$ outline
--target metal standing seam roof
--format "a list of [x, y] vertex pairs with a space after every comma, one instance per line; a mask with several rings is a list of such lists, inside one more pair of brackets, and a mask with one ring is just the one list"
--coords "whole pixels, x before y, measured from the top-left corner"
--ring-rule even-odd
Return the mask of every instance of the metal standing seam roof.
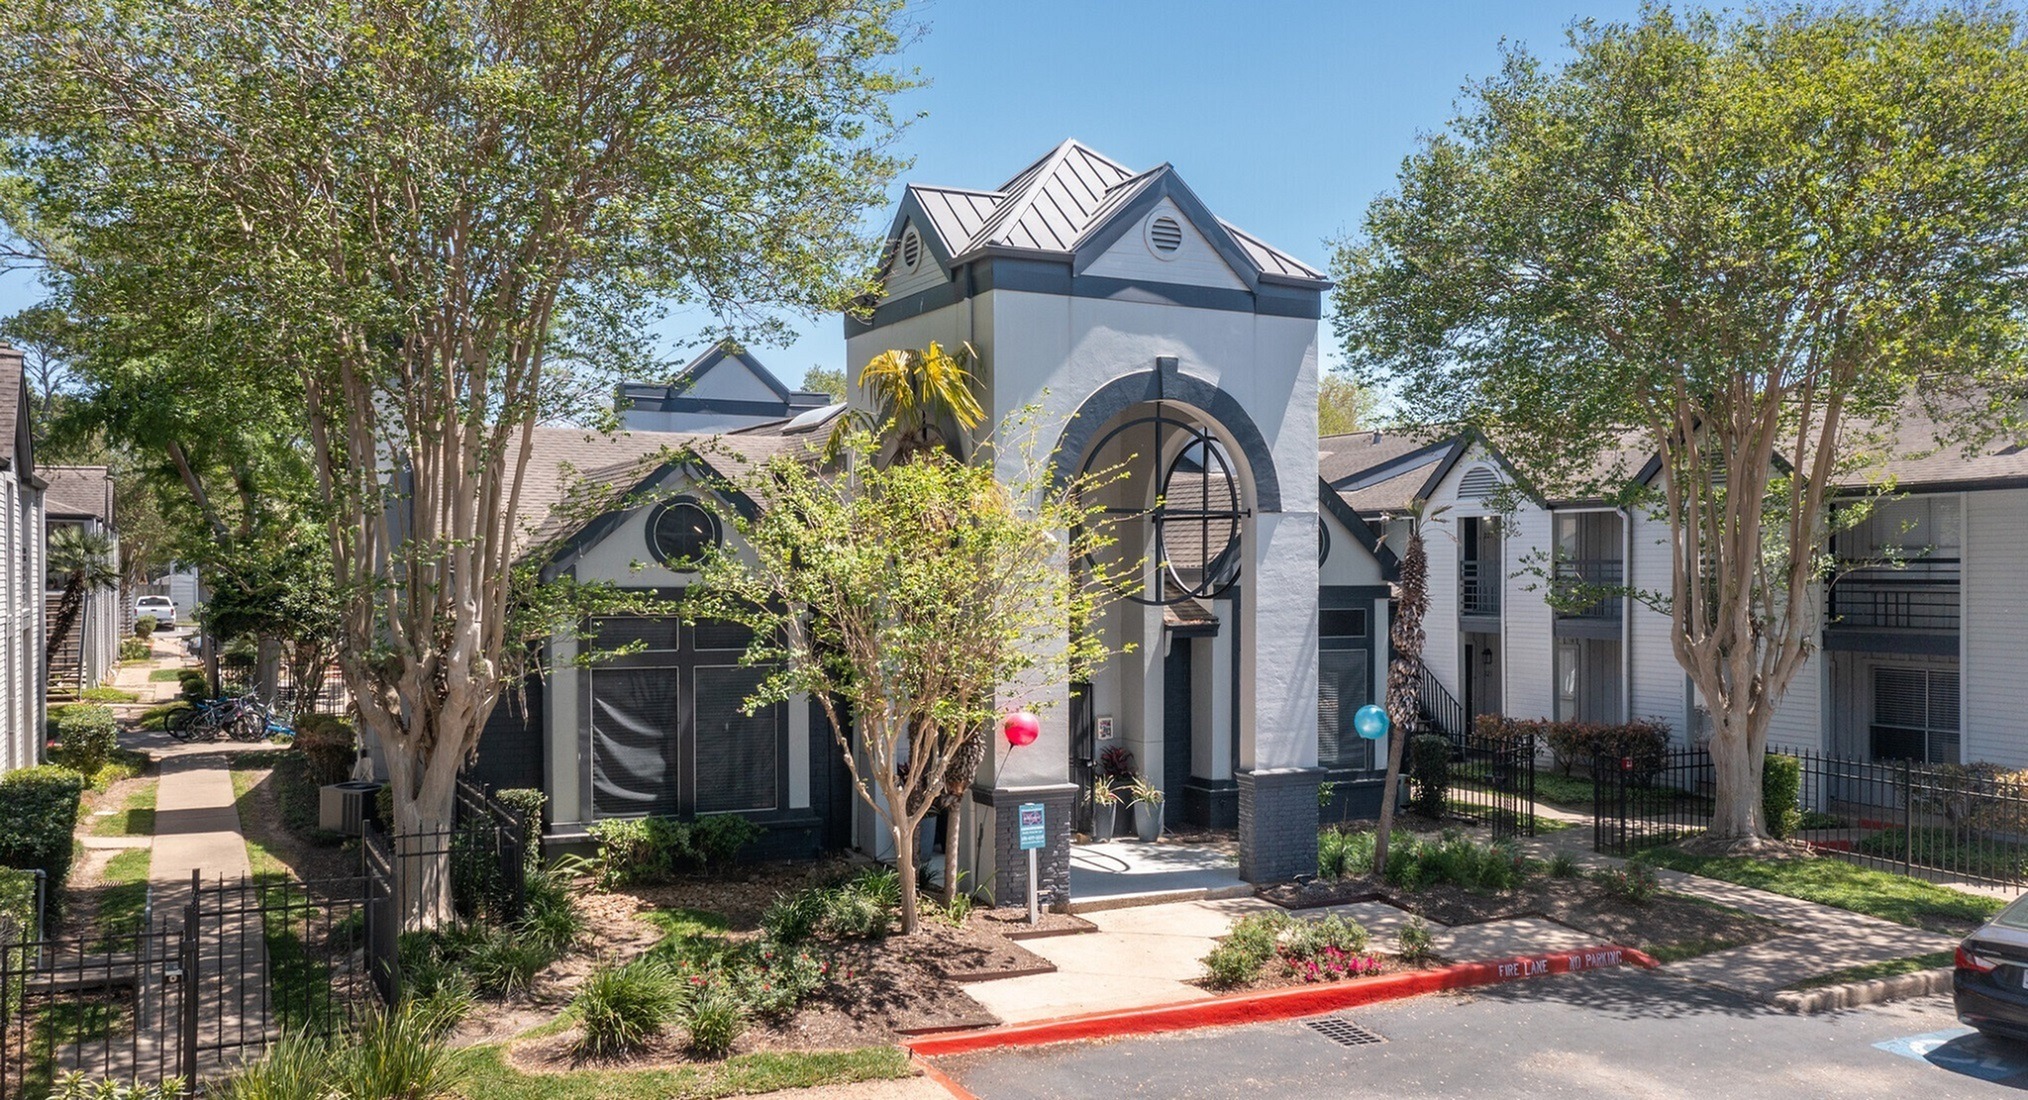
[[[1138, 173], [1072, 139], [1065, 141], [992, 191], [911, 184], [909, 188], [929, 225], [922, 228], [936, 236], [948, 255], [957, 259], [987, 248], [1071, 254], [1153, 182], [1175, 171], [1166, 163]], [[1324, 282], [1324, 273], [1220, 219], [1216, 227], [1229, 234], [1238, 250], [1266, 276], [1309, 282]]]

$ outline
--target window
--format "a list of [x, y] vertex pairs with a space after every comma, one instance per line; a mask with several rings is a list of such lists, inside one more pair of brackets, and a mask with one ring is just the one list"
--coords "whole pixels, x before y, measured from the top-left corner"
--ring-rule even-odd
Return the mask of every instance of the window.
[[1353, 725], [1354, 714], [1363, 706], [1374, 701], [1372, 652], [1367, 608], [1325, 608], [1320, 610], [1319, 695], [1319, 762], [1323, 767], [1369, 771], [1376, 769], [1374, 744], [1360, 737]]
[[1870, 736], [1873, 758], [1951, 764], [1960, 763], [1958, 670], [1878, 666], [1873, 669], [1873, 709]]
[[650, 516], [647, 537], [649, 549], [656, 559], [673, 570], [688, 571], [696, 569], [708, 553], [720, 544], [720, 529], [716, 518], [695, 500], [683, 498], [663, 504]]

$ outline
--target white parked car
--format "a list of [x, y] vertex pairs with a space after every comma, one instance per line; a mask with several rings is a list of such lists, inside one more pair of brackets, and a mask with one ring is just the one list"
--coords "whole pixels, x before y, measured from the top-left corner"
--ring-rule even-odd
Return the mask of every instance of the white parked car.
[[175, 623], [176, 613], [175, 603], [168, 596], [148, 595], [138, 598], [135, 607], [136, 617], [153, 616], [161, 627], [167, 627]]

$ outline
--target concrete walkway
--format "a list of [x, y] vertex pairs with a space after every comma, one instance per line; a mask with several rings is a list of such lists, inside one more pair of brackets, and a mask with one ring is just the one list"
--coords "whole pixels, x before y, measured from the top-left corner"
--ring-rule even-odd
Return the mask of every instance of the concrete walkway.
[[[1663, 889], [1755, 914], [1795, 930], [1759, 943], [1710, 953], [1666, 965], [1669, 972], [1762, 999], [1803, 980], [1851, 967], [1954, 949], [1958, 939], [1834, 907], [1683, 872], [1657, 868], [1657, 878]], [[1563, 830], [1523, 843], [1531, 853], [1545, 858], [1559, 852], [1572, 854], [1582, 866], [1593, 869], [1621, 866], [1627, 861], [1591, 852], [1590, 828]]]
[[1070, 885], [1071, 911], [1082, 914], [1107, 909], [1169, 901], [1250, 897], [1255, 889], [1239, 877], [1236, 858], [1217, 847], [1159, 841], [1117, 840], [1107, 842], [1076, 844], [1071, 849]]

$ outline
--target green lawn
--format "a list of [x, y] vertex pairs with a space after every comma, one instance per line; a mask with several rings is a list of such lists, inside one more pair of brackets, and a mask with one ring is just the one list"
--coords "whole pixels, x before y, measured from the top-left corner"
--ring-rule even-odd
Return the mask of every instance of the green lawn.
[[1775, 860], [1691, 856], [1673, 849], [1659, 848], [1644, 853], [1643, 858], [1653, 864], [1849, 910], [1914, 927], [1961, 935], [1980, 925], [2006, 903], [2000, 899], [1970, 894], [1932, 883], [1827, 858]]
[[150, 780], [129, 793], [122, 808], [108, 816], [95, 818], [92, 833], [101, 837], [152, 837], [154, 833], [156, 804], [159, 780]]
[[810, 1052], [770, 1052], [741, 1055], [716, 1064], [702, 1064], [662, 1070], [620, 1071], [585, 1070], [560, 1074], [526, 1075], [506, 1065], [498, 1046], [482, 1046], [458, 1053], [458, 1062], [465, 1075], [457, 1093], [472, 1100], [659, 1100], [721, 1097], [861, 1081], [905, 1078], [911, 1074], [908, 1054], [896, 1047], [873, 1047], [844, 1051]]
[[1816, 976], [1796, 983], [1788, 988], [1802, 990], [1895, 976], [1951, 966], [1955, 954], [1949, 950], [1895, 959], [1849, 967]]
[[101, 889], [96, 923], [101, 948], [114, 951], [131, 949], [134, 945], [122, 939], [140, 932], [148, 897], [148, 875], [152, 851], [146, 847], [117, 852], [108, 862], [103, 877], [107, 885]]
[[148, 679], [152, 682], [179, 682], [183, 671], [179, 668], [159, 668], [151, 671]]

